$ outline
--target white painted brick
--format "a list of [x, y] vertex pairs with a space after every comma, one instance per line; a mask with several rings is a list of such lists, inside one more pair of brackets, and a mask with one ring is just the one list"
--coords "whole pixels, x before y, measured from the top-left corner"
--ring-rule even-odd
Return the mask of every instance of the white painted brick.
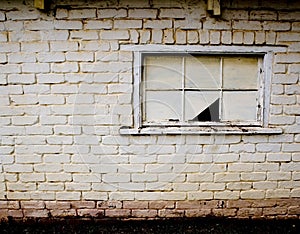
[[141, 30], [140, 32], [139, 30], [140, 38], [140, 43], [144, 44], [148, 44], [150, 42], [151, 36], [151, 31], [149, 30]]
[[[120, 174], [104, 174], [103, 177], [103, 181], [107, 183], [116, 182], [130, 182], [130, 175], [128, 174], [124, 174], [118, 173]], [[132, 181], [135, 181], [133, 178]]]
[[1, 54], [0, 57], [0, 63], [6, 63], [7, 61], [7, 56], [5, 54]]
[[146, 200], [144, 201], [148, 200], [150, 201], [153, 200], [157, 200], [161, 199], [161, 193], [159, 192], [143, 192], [141, 193], [136, 193], [134, 198], [137, 200]]
[[238, 21], [233, 21], [232, 29], [233, 27], [233, 29], [244, 30], [258, 30], [258, 31], [262, 29], [262, 25], [261, 22], [257, 21], [246, 21], [240, 20]]
[[23, 173], [19, 175], [21, 183], [22, 182], [41, 182], [45, 181], [45, 175], [42, 173]]
[[219, 191], [225, 190], [225, 183], [201, 183], [200, 186], [200, 190], [204, 190]]
[[60, 20], [56, 20], [58, 21], [54, 21], [55, 30], [56, 29], [61, 29], [76, 30], [76, 29], [78, 30], [83, 28], [83, 25], [81, 21], [74, 21]]
[[240, 196], [243, 199], [264, 199], [265, 197], [265, 191], [263, 190], [251, 190], [247, 191], [241, 191]]
[[53, 51], [63, 52], [64, 51], [77, 51], [79, 47], [78, 42], [66, 41], [51, 41], [50, 44], [50, 50]]
[[289, 31], [291, 28], [291, 24], [288, 22], [264, 22], [263, 26], [264, 30], [277, 31]]
[[214, 199], [239, 199], [240, 193], [237, 191], [224, 191], [220, 192], [214, 192]]
[[2, 53], [6, 52], [8, 53], [11, 52], [19, 52], [20, 50], [20, 44], [15, 42], [9, 42], [5, 43], [1, 43], [0, 52], [4, 52]]
[[263, 181], [261, 182], [253, 182], [253, 188], [256, 189], [260, 189], [264, 190], [269, 189], [275, 189], [277, 186], [277, 182], [271, 181], [273, 182], [267, 181]]
[[234, 31], [233, 34], [232, 38], [232, 42], [235, 44], [242, 44], [243, 42], [243, 32], [239, 31]]
[[113, 21], [111, 20], [88, 20], [85, 24], [85, 29], [112, 29], [113, 23]]
[[53, 134], [53, 128], [49, 126], [30, 126], [26, 127], [26, 134], [31, 135], [46, 135]]
[[247, 190], [251, 189], [252, 185], [252, 183], [250, 182], [229, 182], [231, 183], [226, 183], [226, 188], [232, 190]]
[[24, 22], [24, 29], [27, 30], [53, 30], [54, 28], [54, 26], [52, 22], [50, 21], [45, 21], [39, 20], [37, 21], [28, 21]]
[[252, 153], [250, 152], [254, 153], [255, 151], [255, 145], [253, 144], [233, 144], [235, 145], [230, 145], [230, 147], [229, 151], [231, 152], [238, 153], [243, 153], [245, 152]]
[[66, 62], [64, 63], [58, 63], [52, 64], [51, 69], [52, 72], [63, 73], [78, 72], [79, 68], [78, 69], [78, 64], [74, 62]]
[[37, 123], [38, 121], [38, 117], [36, 116], [15, 116], [13, 117], [12, 118], [12, 124], [15, 125], [32, 125]]
[[201, 44], [208, 44], [210, 39], [210, 35], [208, 30], [199, 30], [200, 45]]
[[50, 71], [49, 66], [49, 64], [45, 63], [23, 63], [22, 66], [22, 72], [29, 73], [46, 73]]
[[177, 29], [186, 29], [184, 30], [191, 29], [200, 29], [202, 27], [202, 23], [200, 22], [196, 22], [198, 21], [187, 19], [183, 19], [185, 20], [175, 20], [174, 23], [174, 28]]
[[225, 172], [226, 170], [226, 164], [204, 164], [200, 165], [200, 170], [201, 174], [203, 172]]
[[9, 74], [8, 77], [8, 83], [11, 84], [31, 84], [35, 83], [35, 78], [34, 74]]
[[279, 163], [262, 163], [258, 164], [254, 164], [254, 171], [262, 172], [267, 171], [278, 171], [279, 169]]
[[266, 178], [266, 173], [264, 172], [242, 172], [241, 175], [241, 181], [264, 181]]
[[89, 40], [95, 40], [99, 39], [98, 32], [99, 31], [93, 30], [86, 30], [84, 31], [74, 31], [70, 32], [70, 39], [74, 39]]
[[254, 32], [244, 32], [244, 44], [249, 45], [255, 44], [254, 43]]
[[256, 11], [251, 11], [250, 14], [250, 20], [272, 20], [276, 21], [277, 19], [277, 13], [273, 11], [263, 10], [254, 10]]
[[46, 31], [42, 31], [41, 33], [41, 37], [43, 41], [66, 41], [68, 39], [69, 35], [68, 31], [66, 30], [50, 30]]
[[69, 61], [93, 61], [94, 59], [94, 54], [91, 52], [67, 52], [66, 55], [66, 60]]
[[[89, 169], [86, 164], [66, 164], [63, 166], [64, 172], [78, 173], [82, 173], [89, 172]], [[85, 182], [87, 181], [83, 178], [84, 181], [79, 181], [81, 182]], [[67, 181], [71, 181], [71, 173], [70, 175], [70, 179]], [[79, 176], [80, 177], [75, 177], [78, 179], [81, 177]], [[98, 180], [99, 179], [95, 180], [98, 181]], [[68, 176], [67, 178], [69, 178]]]
[[6, 74], [11, 74], [20, 73], [21, 71], [21, 67], [22, 66], [13, 64], [9, 64], [1, 65], [0, 63], [0, 67], [1, 73]]
[[299, 171], [300, 165], [300, 163], [298, 162], [292, 162], [288, 163], [282, 163], [281, 166], [281, 170], [285, 172], [295, 171]]
[[268, 153], [267, 156], [267, 161], [274, 162], [287, 162], [291, 161], [291, 154], [289, 153]]
[[65, 98], [63, 96], [55, 95], [39, 95], [38, 97], [39, 103], [44, 105], [53, 104], [64, 104], [65, 102]]
[[279, 152], [281, 148], [281, 145], [279, 144], [264, 143], [260, 143], [256, 145], [256, 150], [259, 152]]
[[67, 192], [63, 191], [65, 192], [57, 192], [56, 195], [56, 200], [60, 200], [64, 201], [68, 200], [72, 201], [73, 200], [80, 200], [81, 194], [81, 192]]
[[65, 61], [65, 57], [64, 53], [58, 52], [51, 52], [49, 53], [39, 53], [37, 56], [38, 61], [41, 62], [47, 62], [45, 63], [54, 62], [61, 62]]
[[[82, 195], [83, 199], [88, 200], [94, 200], [92, 201], [99, 200], [107, 200], [108, 198], [108, 194], [104, 192], [83, 192]], [[80, 190], [80, 188], [77, 189]]]
[[123, 19], [125, 20], [114, 20], [114, 28], [119, 29], [124, 29], [135, 28], [139, 29], [142, 28], [142, 22], [143, 24], [142, 20], [127, 20]]
[[214, 181], [217, 182], [227, 182], [240, 181], [240, 174], [238, 173], [229, 173], [225, 172], [227, 173], [216, 173], [214, 177]]
[[33, 62], [32, 63], [36, 62], [36, 57], [35, 53], [24, 53], [20, 52], [22, 53], [16, 53], [8, 54], [8, 62], [11, 63], [22, 63], [26, 62], [29, 63]]
[[[135, 198], [135, 193], [133, 192], [113, 192], [109, 193], [109, 199], [112, 200], [120, 201], [121, 200], [126, 201], [130, 200], [134, 200]], [[137, 195], [136, 199], [139, 200], [138, 197], [139, 192], [138, 194], [137, 192], [136, 197]]]
[[48, 52], [49, 50], [49, 44], [46, 42], [22, 42], [21, 45], [21, 50], [25, 52]]
[[165, 29], [172, 28], [172, 21], [170, 20], [145, 20], [144, 23], [144, 28], [162, 29]]
[[238, 161], [239, 157], [239, 155], [237, 154], [214, 154], [213, 157], [213, 162], [216, 163], [227, 163], [231, 162], [230, 163]]
[[63, 191], [64, 189], [64, 184], [62, 183], [43, 183], [38, 185], [38, 190], [43, 191]]
[[163, 31], [161, 30], [152, 30], [152, 35], [151, 39], [152, 43], [158, 44], [162, 42], [163, 35]]
[[[71, 136], [49, 136], [51, 137], [47, 137], [46, 142], [47, 140], [47, 144], [52, 145], [69, 145], [73, 143], [73, 137]], [[60, 154], [59, 156], [55, 155], [55, 160], [50, 162], [59, 162], [60, 159], [61, 161], [63, 157]], [[56, 161], [58, 157], [61, 158], [57, 161]], [[49, 162], [51, 161], [47, 161], [45, 157], [45, 161]], [[66, 161], [69, 162], [69, 160]], [[67, 157], [66, 155], [65, 158]]]
[[215, 153], [227, 153], [229, 150], [229, 146], [227, 145], [204, 145], [203, 150], [204, 153], [210, 153], [214, 154]]
[[178, 30], [177, 30], [175, 34], [176, 42], [178, 44], [186, 44], [187, 40], [187, 35], [186, 31]]
[[201, 191], [197, 192], [188, 192], [187, 195], [188, 200], [208, 200], [213, 199], [214, 194], [212, 193], [214, 192], [206, 192]]
[[80, 19], [91, 18], [95, 18], [96, 16], [96, 9], [74, 9], [69, 11], [69, 17], [67, 18], [72, 19]]
[[0, 12], [0, 21], [5, 21], [5, 13], [4, 12]]
[[231, 22], [229, 21], [217, 21], [216, 19], [212, 18], [210, 19], [206, 19], [208, 20], [204, 21], [203, 25], [203, 29], [216, 30], [226, 30], [226, 29], [230, 30], [231, 28]]
[[228, 165], [228, 172], [244, 172], [253, 171], [253, 163], [233, 163]]
[[210, 40], [209, 38], [211, 44], [214, 45], [220, 44], [221, 35], [219, 31], [210, 31], [210, 38], [209, 36]]
[[101, 180], [101, 175], [95, 174], [73, 174], [73, 181], [76, 182], [100, 182]]
[[127, 10], [120, 8], [122, 9], [98, 9], [97, 14], [98, 18], [122, 18], [127, 16]]
[[255, 44], [263, 44], [265, 41], [265, 33], [263, 32], [255, 32]]
[[119, 40], [117, 39], [128, 40], [129, 38], [129, 34], [128, 30], [117, 30], [115, 31], [101, 31], [100, 34], [100, 38], [106, 40]]
[[153, 19], [157, 17], [157, 9], [129, 9], [128, 14], [129, 17], [132, 18], [141, 19], [145, 19], [150, 18], [148, 19]]
[[274, 189], [270, 190], [267, 190], [266, 193], [266, 198], [289, 198], [290, 196], [290, 190], [288, 189]]
[[20, 11], [14, 10], [16, 11], [10, 11], [6, 13], [6, 16], [7, 20], [34, 20], [39, 18], [40, 14], [38, 11], [39, 10], [30, 10], [30, 11], [23, 9], [25, 10]]
[[18, 172], [20, 173], [33, 172], [33, 167], [32, 165], [24, 164], [16, 164], [16, 163], [12, 165], [3, 165], [4, 170], [7, 172], [18, 173]]
[[291, 180], [291, 172], [268, 172], [267, 175], [267, 180], [271, 181], [286, 180]]
[[274, 32], [266, 32], [266, 44], [275, 44], [277, 34]]
[[29, 94], [25, 95], [15, 95], [11, 96], [11, 101], [16, 105], [24, 105], [37, 104], [38, 102], [37, 96], [33, 94]]
[[175, 201], [185, 200], [186, 198], [186, 193], [184, 192], [162, 192], [161, 195], [161, 199], [164, 200], [170, 200], [172, 201], [177, 200]]

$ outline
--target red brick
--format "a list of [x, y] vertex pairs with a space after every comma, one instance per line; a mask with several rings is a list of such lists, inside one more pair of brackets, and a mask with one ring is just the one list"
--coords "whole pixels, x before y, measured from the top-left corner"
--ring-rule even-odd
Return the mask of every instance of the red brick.
[[300, 215], [300, 206], [292, 206], [288, 208], [288, 214], [291, 215]]
[[17, 201], [0, 201], [0, 209], [4, 208], [7, 209], [19, 209], [20, 207], [19, 202]]
[[132, 210], [132, 215], [133, 217], [142, 218], [152, 218], [157, 217], [158, 213], [157, 210]]
[[200, 202], [198, 201], [180, 201], [176, 202], [176, 208], [179, 209], [196, 209], [200, 207]]
[[159, 210], [158, 214], [160, 218], [161, 217], [171, 218], [174, 217], [184, 217], [184, 210], [180, 210], [168, 209], [162, 209], [164, 210]]
[[300, 199], [279, 199], [276, 201], [276, 205], [281, 207], [285, 207], [296, 206], [296, 205], [300, 206]]
[[190, 209], [185, 211], [185, 216], [188, 217], [204, 217], [210, 215], [211, 215], [211, 209]]
[[205, 209], [212, 208], [217, 208], [220, 204], [221, 201], [200, 201], [200, 207]]
[[240, 217], [253, 217], [253, 216], [257, 217], [261, 217], [262, 215], [262, 208], [240, 208], [237, 212], [237, 216]]
[[287, 214], [287, 209], [285, 208], [278, 207], [274, 207], [272, 208], [263, 208], [263, 215], [266, 216], [278, 215]]
[[274, 207], [276, 204], [276, 200], [254, 200], [251, 207], [257, 207], [261, 208], [270, 207]]
[[0, 221], [2, 218], [6, 218], [8, 215], [8, 209], [0, 209]]
[[97, 208], [109, 209], [113, 209], [117, 208], [118, 209], [122, 208], [122, 202], [120, 201], [101, 201], [97, 202]]
[[227, 201], [227, 203], [226, 207], [231, 208], [250, 208], [253, 202], [254, 201], [244, 200], [229, 200], [231, 201]]
[[123, 208], [128, 209], [148, 209], [148, 202], [146, 201], [124, 201], [123, 204]]
[[175, 202], [169, 201], [150, 201], [149, 204], [149, 208], [152, 209], [166, 209], [166, 208], [170, 209], [175, 208]]
[[236, 216], [237, 212], [237, 209], [231, 208], [232, 209], [226, 208], [224, 209], [212, 209], [212, 214], [216, 216], [220, 216], [229, 217]]
[[78, 209], [77, 212], [78, 216], [91, 217], [103, 217], [104, 215], [104, 210], [98, 209]]
[[14, 218], [23, 218], [23, 214], [22, 210], [8, 210], [8, 216], [10, 216]]
[[58, 201], [60, 202], [54, 201], [49, 201], [45, 202], [45, 204], [47, 209], [55, 210], [55, 209], [59, 210], [70, 209], [71, 207], [71, 203], [69, 202], [62, 202]]
[[21, 201], [21, 208], [26, 209], [44, 209], [45, 207], [45, 203], [42, 201]]
[[86, 208], [88, 209], [95, 208], [96, 204], [96, 202], [92, 201], [76, 201], [71, 203], [71, 207], [77, 209]]
[[51, 216], [56, 217], [69, 217], [73, 216], [72, 217], [76, 216], [76, 210], [74, 209], [69, 209], [65, 210], [62, 209], [58, 210], [50, 210]]
[[24, 212], [24, 217], [36, 217], [40, 218], [44, 217], [48, 217], [48, 211], [44, 209], [43, 210], [31, 209], [25, 209]]
[[127, 209], [107, 209], [109, 210], [105, 210], [105, 216], [110, 217], [126, 217], [126, 218], [130, 216], [131, 214], [131, 210]]

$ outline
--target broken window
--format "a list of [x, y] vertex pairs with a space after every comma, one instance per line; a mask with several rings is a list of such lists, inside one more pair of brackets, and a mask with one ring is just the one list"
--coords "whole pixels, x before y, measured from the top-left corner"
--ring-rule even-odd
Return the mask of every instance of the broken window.
[[213, 55], [191, 54], [184, 53], [180, 54], [145, 54], [143, 57], [142, 95], [143, 101], [142, 106], [143, 110], [142, 117], [143, 124], [148, 125], [160, 123], [176, 125], [180, 124], [234, 123], [254, 124], [260, 121], [261, 111], [261, 88], [262, 58], [257, 55], [253, 56], [247, 55]]

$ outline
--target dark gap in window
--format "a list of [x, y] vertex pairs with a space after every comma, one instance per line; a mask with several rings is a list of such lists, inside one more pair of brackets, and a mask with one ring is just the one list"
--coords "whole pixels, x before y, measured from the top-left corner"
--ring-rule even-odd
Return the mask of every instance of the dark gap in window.
[[203, 111], [196, 116], [196, 117], [191, 120], [194, 121], [202, 121], [200, 122], [207, 121], [220, 122], [219, 115], [219, 99], [218, 99]]

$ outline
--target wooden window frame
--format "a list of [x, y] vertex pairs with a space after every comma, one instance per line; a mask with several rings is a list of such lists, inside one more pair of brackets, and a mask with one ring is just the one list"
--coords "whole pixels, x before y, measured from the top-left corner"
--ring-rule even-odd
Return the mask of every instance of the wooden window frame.
[[[285, 47], [263, 46], [212, 46], [190, 45], [186, 46], [182, 45], [173, 46], [163, 45], [122, 45], [120, 50], [128, 51], [132, 51], [134, 60], [133, 65], [133, 127], [122, 127], [120, 130], [120, 134], [130, 135], [149, 134], [195, 134], [199, 135], [222, 134], [278, 134], [282, 133], [282, 129], [278, 128], [270, 128], [268, 124], [269, 120], [270, 99], [272, 78], [273, 74], [272, 69], [274, 58], [274, 53], [287, 51]], [[263, 57], [263, 76], [261, 80], [263, 84], [261, 95], [263, 107], [261, 113], [261, 121], [259, 125], [250, 125], [245, 126], [245, 123], [240, 124], [236, 123], [231, 123], [227, 124], [214, 122], [205, 123], [185, 124], [177, 125], [159, 124], [151, 126], [143, 125], [142, 118], [142, 103], [143, 99], [142, 92], [142, 69], [143, 63], [142, 59], [144, 54], [164, 54], [169, 53], [178, 54], [186, 53], [208, 55], [251, 55]]]

